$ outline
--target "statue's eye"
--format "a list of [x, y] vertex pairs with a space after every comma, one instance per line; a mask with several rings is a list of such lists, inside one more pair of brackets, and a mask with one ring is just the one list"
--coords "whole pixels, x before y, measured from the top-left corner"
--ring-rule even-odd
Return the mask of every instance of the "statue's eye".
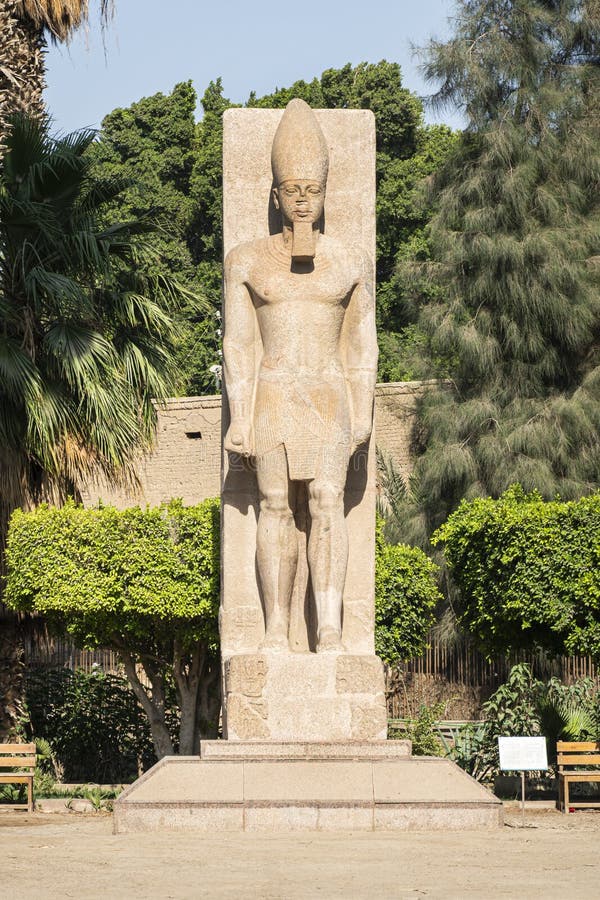
[[290, 187], [285, 189], [285, 193], [288, 195], [294, 195], [296, 192], [297, 194], [297, 189], [292, 187]]
[[321, 189], [318, 187], [309, 187], [308, 190], [309, 193], [314, 194], [319, 194], [321, 193]]

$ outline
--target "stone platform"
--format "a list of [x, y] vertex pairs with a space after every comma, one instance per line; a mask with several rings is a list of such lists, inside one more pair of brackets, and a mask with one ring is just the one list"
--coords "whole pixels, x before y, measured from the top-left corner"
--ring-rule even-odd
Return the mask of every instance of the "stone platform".
[[232, 655], [224, 660], [224, 734], [228, 741], [244, 741], [263, 740], [274, 742], [290, 741], [333, 742], [385, 740], [387, 733], [387, 717], [383, 665], [375, 654], [351, 654], [281, 653], [263, 652]]
[[114, 833], [168, 830], [227, 831], [424, 830], [455, 830], [493, 828], [502, 824], [502, 803], [449, 760], [430, 757], [411, 757], [408, 741], [341, 742], [269, 742], [214, 741], [202, 743], [200, 757], [166, 757], [120, 795], [114, 806]]

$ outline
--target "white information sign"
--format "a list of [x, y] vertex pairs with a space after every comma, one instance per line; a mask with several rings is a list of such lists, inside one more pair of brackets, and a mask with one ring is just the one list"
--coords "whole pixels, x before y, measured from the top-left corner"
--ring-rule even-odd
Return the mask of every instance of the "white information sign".
[[521, 771], [548, 770], [546, 741], [545, 737], [528, 737], [498, 737], [500, 761], [500, 768], [504, 770]]

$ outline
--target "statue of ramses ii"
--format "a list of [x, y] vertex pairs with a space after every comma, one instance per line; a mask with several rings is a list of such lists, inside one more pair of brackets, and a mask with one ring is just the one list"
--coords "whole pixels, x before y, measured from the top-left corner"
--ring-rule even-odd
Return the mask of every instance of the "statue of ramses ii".
[[[303, 100], [294, 99], [287, 105], [272, 144], [273, 204], [281, 216], [282, 232], [235, 246], [225, 260], [224, 375], [231, 422], [225, 438], [226, 451], [254, 459], [260, 498], [256, 561], [265, 610], [266, 632], [263, 649], [287, 650], [291, 600], [298, 556], [294, 514], [299, 483], [307, 484], [310, 524], [307, 554], [316, 611], [318, 652], [342, 652], [342, 601], [348, 556], [348, 538], [344, 514], [344, 492], [349, 462], [354, 451], [370, 439], [377, 360], [374, 301], [373, 264], [364, 254], [325, 234], [323, 226], [329, 158], [326, 140], [312, 110]], [[352, 216], [352, 185], [345, 185], [348, 218]], [[260, 359], [256, 359], [256, 324], [261, 338]]]

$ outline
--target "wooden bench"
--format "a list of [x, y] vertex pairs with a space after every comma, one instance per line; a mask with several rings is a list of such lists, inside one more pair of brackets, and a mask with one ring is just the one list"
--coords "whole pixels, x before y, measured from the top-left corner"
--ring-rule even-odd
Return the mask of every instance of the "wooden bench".
[[[1, 804], [0, 809], [25, 809], [32, 813], [34, 808], [33, 789], [34, 772], [36, 764], [36, 748], [34, 743], [26, 744], [16, 744], [0, 743], [0, 784], [27, 784], [27, 803], [15, 804]], [[30, 769], [30, 772], [15, 771], [5, 773], [5, 769]]]
[[569, 799], [569, 784], [575, 782], [600, 782], [600, 769], [581, 768], [581, 767], [600, 766], [600, 742], [569, 742], [557, 741], [558, 782], [558, 807], [566, 814], [570, 808], [583, 808], [600, 807], [600, 798], [594, 802], [574, 802]]

